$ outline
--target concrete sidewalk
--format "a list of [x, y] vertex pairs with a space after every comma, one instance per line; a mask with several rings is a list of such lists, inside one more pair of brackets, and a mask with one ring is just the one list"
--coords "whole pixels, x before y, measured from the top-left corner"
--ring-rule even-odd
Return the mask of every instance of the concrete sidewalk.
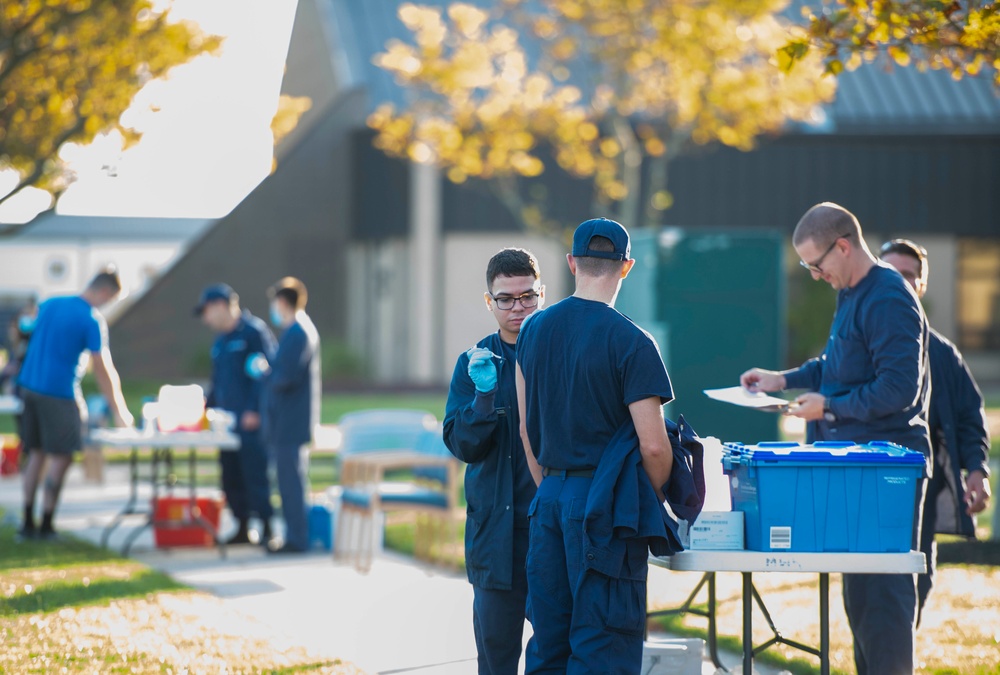
[[[296, 556], [272, 556], [255, 546], [231, 547], [225, 560], [213, 549], [155, 549], [151, 531], [145, 530], [136, 540], [130, 553], [133, 558], [192, 587], [220, 598], [227, 606], [274, 628], [274, 632], [320, 657], [347, 661], [370, 673], [395, 673], [473, 675], [477, 670], [471, 611], [473, 594], [464, 574], [430, 567], [407, 557], [385, 552], [378, 554], [368, 574], [359, 574], [352, 566], [335, 561], [325, 551]], [[122, 466], [106, 466], [104, 485], [85, 483], [79, 463], [71, 469], [56, 518], [57, 529], [96, 543], [107, 525], [128, 499], [127, 468]], [[7, 519], [18, 523], [22, 508], [20, 478], [6, 477], [0, 480], [0, 506], [7, 511]], [[144, 518], [132, 515], [111, 535], [110, 548], [119, 551], [128, 532]], [[140, 505], [149, 503], [149, 488], [140, 489]], [[663, 581], [667, 574], [651, 574], [650, 586]], [[732, 654], [723, 656], [725, 663], [736, 665], [740, 658]], [[761, 675], [770, 675], [778, 671], [757, 667]], [[711, 664], [705, 663], [703, 674], [716, 672]], [[221, 531], [228, 532], [232, 525], [224, 520]]]

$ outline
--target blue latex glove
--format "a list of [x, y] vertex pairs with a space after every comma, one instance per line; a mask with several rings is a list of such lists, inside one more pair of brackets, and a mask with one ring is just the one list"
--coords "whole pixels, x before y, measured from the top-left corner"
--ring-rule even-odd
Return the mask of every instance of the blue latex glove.
[[492, 358], [497, 357], [489, 349], [474, 347], [467, 352], [469, 359], [468, 372], [478, 391], [482, 393], [492, 392], [497, 386], [497, 370]]
[[254, 380], [258, 380], [265, 376], [270, 371], [270, 367], [266, 357], [263, 353], [258, 352], [248, 356], [245, 365], [245, 372], [248, 377]]

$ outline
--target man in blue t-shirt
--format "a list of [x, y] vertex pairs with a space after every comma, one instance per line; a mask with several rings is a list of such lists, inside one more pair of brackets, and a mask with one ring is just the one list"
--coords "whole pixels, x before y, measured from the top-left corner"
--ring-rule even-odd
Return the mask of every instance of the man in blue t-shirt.
[[[986, 509], [990, 501], [989, 462], [990, 439], [985, 416], [984, 399], [977, 384], [957, 347], [932, 328], [930, 332], [929, 355], [932, 385], [929, 414], [934, 470], [925, 494], [920, 547], [926, 558], [928, 572], [917, 577], [918, 602], [917, 623], [919, 627], [922, 610], [932, 587], [936, 565], [935, 533], [941, 533], [976, 538], [975, 514]], [[880, 258], [896, 268], [921, 299], [926, 292], [929, 269], [926, 249], [909, 240], [895, 239], [884, 243], [880, 250]]]
[[[66, 472], [72, 463], [74, 453], [82, 449], [86, 410], [80, 390], [80, 382], [87, 368], [89, 354], [98, 386], [107, 401], [115, 423], [120, 426], [132, 426], [133, 420], [122, 395], [119, 377], [111, 358], [105, 320], [96, 309], [116, 298], [122, 289], [117, 272], [110, 268], [97, 274], [80, 296], [51, 297], [40, 305], [27, 352], [18, 379], [24, 406], [22, 422], [23, 444], [30, 454], [23, 478], [24, 500], [24, 521], [19, 533], [23, 538], [54, 537], [53, 518]], [[36, 493], [46, 457], [50, 462], [43, 489], [43, 514], [40, 528], [36, 529], [34, 514]]]
[[528, 545], [528, 507], [536, 491], [520, 438], [515, 379], [515, 347], [522, 322], [544, 303], [544, 289], [535, 255], [521, 248], [505, 248], [487, 262], [485, 303], [498, 323], [498, 331], [489, 335], [458, 357], [449, 392], [443, 429], [445, 443], [454, 455], [468, 464], [464, 480], [468, 509], [465, 540], [467, 576], [474, 589], [473, 617], [480, 675], [516, 675], [521, 654], [528, 588], [525, 569]]
[[232, 545], [250, 543], [249, 520], [253, 513], [262, 521], [262, 529], [258, 534], [258, 543], [267, 547], [272, 540], [270, 489], [267, 472], [267, 454], [260, 435], [263, 385], [252, 369], [261, 353], [267, 361], [274, 357], [275, 349], [274, 337], [262, 320], [240, 308], [239, 295], [227, 284], [215, 284], [204, 289], [194, 313], [217, 335], [212, 348], [212, 379], [206, 402], [207, 407], [217, 407], [235, 414], [241, 444], [237, 452], [220, 452], [221, 482], [227, 503], [237, 523], [237, 531], [225, 542]]
[[584, 222], [575, 230], [572, 253], [566, 257], [576, 283], [574, 295], [536, 313], [523, 323], [518, 339], [516, 376], [521, 435], [528, 464], [539, 490], [529, 510], [530, 538], [527, 566], [529, 618], [535, 635], [526, 655], [526, 673], [633, 673], [641, 667], [645, 614], [647, 548], [644, 543], [622, 563], [623, 571], [616, 579], [589, 568], [586, 559], [594, 555], [584, 550], [583, 519], [593, 478], [606, 449], [623, 425], [634, 424], [642, 465], [660, 501], [674, 461], [660, 406], [673, 398], [670, 382], [654, 339], [613, 307], [623, 279], [633, 267], [628, 232], [616, 221], [600, 218]]
[[[749, 390], [769, 392], [796, 388], [810, 390], [797, 398], [790, 414], [808, 421], [807, 439], [859, 442], [891, 441], [931, 456], [928, 415], [930, 393], [929, 328], [918, 298], [894, 268], [876, 259], [868, 249], [856, 216], [837, 204], [825, 203], [812, 207], [797, 223], [792, 242], [803, 267], [838, 291], [837, 306], [824, 354], [784, 373], [753, 368], [741, 375], [741, 384]], [[911, 574], [843, 574], [843, 591], [845, 608], [854, 637], [855, 664], [859, 675], [900, 675], [913, 673], [916, 606], [915, 576]]]

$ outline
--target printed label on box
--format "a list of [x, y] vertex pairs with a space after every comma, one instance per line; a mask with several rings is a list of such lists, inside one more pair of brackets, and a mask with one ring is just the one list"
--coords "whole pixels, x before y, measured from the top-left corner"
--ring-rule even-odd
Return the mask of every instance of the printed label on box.
[[740, 512], [703, 512], [690, 528], [688, 534], [688, 547], [692, 550], [742, 550], [744, 546], [744, 514]]
[[770, 529], [770, 548], [775, 549], [791, 549], [791, 527], [783, 526], [772, 526]]

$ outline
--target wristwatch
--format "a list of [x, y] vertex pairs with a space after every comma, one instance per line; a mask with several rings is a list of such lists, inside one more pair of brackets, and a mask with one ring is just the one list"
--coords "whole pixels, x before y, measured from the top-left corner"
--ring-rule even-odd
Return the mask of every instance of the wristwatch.
[[823, 405], [823, 419], [827, 422], [833, 423], [837, 418], [830, 408], [830, 403], [829, 398], [824, 398]]

